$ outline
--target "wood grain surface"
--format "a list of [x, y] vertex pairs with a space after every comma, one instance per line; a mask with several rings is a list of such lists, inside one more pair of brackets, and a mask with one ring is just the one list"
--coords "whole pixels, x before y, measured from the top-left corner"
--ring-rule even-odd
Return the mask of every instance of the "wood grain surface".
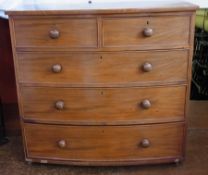
[[[103, 28], [103, 47], [134, 47], [148, 49], [148, 48], [155, 49], [181, 47], [189, 45], [189, 40], [190, 16], [165, 16], [159, 17], [161, 16], [154, 17], [153, 15], [148, 17], [142, 17], [140, 18], [136, 17], [132, 18], [128, 17], [124, 18], [104, 18], [102, 24]], [[148, 37], [144, 35], [144, 28], [149, 28], [153, 30], [152, 36]]]
[[[60, 160], [83, 161], [95, 161], [99, 162], [118, 161], [129, 161], [134, 160], [138, 161], [144, 159], [168, 157], [177, 157], [181, 155], [184, 125], [183, 123], [173, 123], [175, 124], [155, 125], [131, 126], [65, 126], [46, 125], [30, 124], [24, 124], [24, 129], [27, 148], [27, 156], [30, 158], [35, 158]], [[148, 139], [150, 143], [149, 147], [145, 148], [141, 146], [141, 141], [144, 139]], [[63, 148], [58, 145], [60, 140], [64, 140], [66, 144]]]
[[[31, 119], [32, 121], [60, 123], [91, 124], [125, 124], [148, 123], [152, 123], [172, 121], [183, 120], [184, 118], [184, 110], [186, 87], [184, 86], [177, 86], [179, 87], [137, 88], [83, 88], [44, 88], [22, 87], [21, 90], [23, 109], [23, 115], [25, 119]], [[146, 99], [150, 101], [151, 105], [150, 109], [144, 109], [141, 105], [142, 101]], [[57, 101], [63, 101], [65, 106], [60, 110], [56, 109], [55, 105]]]
[[[56, 17], [47, 19], [39, 17], [40, 18], [21, 19], [15, 20], [14, 24], [15, 40], [15, 45], [18, 47], [50, 47], [54, 48], [59, 47], [69, 48], [78, 47], [78, 48], [83, 47], [97, 47], [97, 23], [95, 18], [69, 18], [71, 17], [66, 18]], [[53, 39], [49, 36], [50, 30], [58, 30], [60, 34], [59, 38]]]
[[6, 14], [17, 17], [18, 16], [27, 15], [25, 16], [35, 15], [39, 15], [43, 16], [48, 15], [78, 15], [83, 14], [81, 15], [108, 14], [123, 14], [125, 15], [131, 13], [135, 14], [142, 13], [175, 12], [175, 13], [182, 12], [188, 12], [196, 10], [198, 6], [185, 1], [158, 1], [149, 3], [145, 1], [125, 1], [95, 1], [91, 2], [87, 1], [81, 3], [65, 2], [63, 4], [63, 1], [58, 4], [57, 3], [54, 7], [54, 3], [47, 3], [45, 5], [38, 1], [33, 2], [28, 4], [27, 2], [21, 2], [15, 9], [6, 11]]
[[[108, 52], [110, 53], [103, 52], [99, 53], [87, 52], [76, 53], [78, 52], [62, 53], [19, 53], [18, 56], [19, 77], [18, 78], [20, 83], [35, 83], [46, 84], [54, 83], [57, 85], [65, 84], [77, 86], [92, 86], [96, 85], [98, 86], [115, 85], [124, 84], [126, 85], [130, 83], [141, 85], [152, 83], [176, 83], [180, 82], [185, 83], [187, 80], [188, 50], [179, 50], [175, 51], [165, 51], [143, 52]], [[146, 62], [152, 65], [152, 70], [146, 73], [143, 67]], [[53, 66], [58, 64], [62, 68], [60, 72], [56, 73], [52, 71]]]
[[23, 139], [25, 147], [26, 161], [31, 162], [71, 164], [72, 165], [124, 165], [153, 163], [178, 162], [183, 160], [185, 151], [185, 145], [187, 102], [190, 88], [191, 62], [193, 43], [195, 6], [183, 5], [179, 7], [169, 7], [137, 9], [98, 10], [46, 11], [36, 11], [8, 12], [10, 16], [10, 26], [13, 48], [19, 107], [23, 132]]

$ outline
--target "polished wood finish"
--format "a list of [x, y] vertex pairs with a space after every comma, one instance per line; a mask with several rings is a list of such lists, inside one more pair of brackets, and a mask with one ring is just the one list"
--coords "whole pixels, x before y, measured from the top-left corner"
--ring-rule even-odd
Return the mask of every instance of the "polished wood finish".
[[[144, 159], [167, 157], [180, 157], [182, 149], [181, 143], [183, 139], [184, 127], [184, 123], [176, 123], [172, 124], [167, 124], [128, 126], [59, 126], [35, 124], [25, 124], [24, 129], [27, 147], [27, 156], [30, 158], [39, 158], [44, 157], [45, 160], [49, 159], [53, 159], [77, 161], [96, 161], [100, 162], [117, 161], [138, 161]], [[143, 139], [146, 138], [152, 143], [148, 145], [148, 143]]]
[[157, 17], [151, 16], [146, 17], [112, 18], [104, 18], [102, 22], [103, 30], [103, 47], [134, 47], [142, 49], [146, 49], [150, 48], [152, 49], [173, 48], [184, 47], [189, 44], [189, 40], [190, 16], [163, 16], [162, 17], [158, 16]]
[[151, 146], [151, 144], [149, 140], [150, 139], [142, 139], [140, 143], [140, 146], [144, 148], [147, 148]]
[[167, 6], [159, 8], [138, 8], [106, 10], [84, 10], [20, 12], [7, 12], [10, 16], [10, 26], [13, 48], [19, 107], [25, 148], [26, 160], [30, 162], [53, 163], [67, 163], [73, 165], [124, 165], [153, 163], [176, 162], [183, 160], [185, 149], [186, 121], [187, 110], [186, 106], [190, 88], [189, 87], [193, 44], [194, 18], [196, 6], [187, 5], [183, 6], [183, 2], [179, 8], [175, 5], [171, 8]]
[[[35, 83], [48, 84], [52, 83], [61, 84], [67, 84], [79, 86], [98, 86], [115, 85], [131, 83], [141, 85], [152, 83], [160, 84], [166, 82], [166, 83], [187, 82], [187, 70], [188, 50], [174, 50], [172, 51], [164, 51], [142, 52], [118, 52], [103, 53], [105, 52], [97, 53], [38, 53], [34, 54], [30, 53], [18, 53], [18, 61], [17, 59], [19, 74], [18, 80], [23, 83]], [[55, 73], [50, 69], [54, 69], [54, 65], [57, 69], [61, 69], [59, 73]], [[148, 63], [151, 64], [152, 70], [147, 71], [149, 65], [145, 65]]]
[[[154, 32], [152, 28], [147, 27], [147, 29], [146, 27], [143, 31], [144, 36], [148, 37], [152, 36]], [[148, 23], [150, 22], [148, 21], [147, 21]]]
[[61, 148], [65, 148], [67, 145], [65, 140], [61, 140], [59, 141], [58, 142], [58, 146]]
[[141, 105], [143, 109], [147, 109], [151, 108], [152, 104], [152, 100], [151, 102], [149, 99], [145, 99], [141, 101]]
[[65, 108], [64, 103], [64, 101], [63, 100], [59, 100], [55, 102], [55, 108], [59, 110], [63, 110]]
[[59, 38], [60, 34], [59, 30], [55, 29], [49, 31], [49, 35], [52, 39], [56, 39]]
[[[98, 3], [94, 2], [89, 4], [89, 0], [81, 4], [82, 6], [80, 7], [80, 4], [74, 4], [70, 2], [69, 1], [69, 5], [67, 2], [63, 4], [61, 3], [56, 5], [55, 7], [53, 3], [47, 3], [47, 10], [45, 6], [41, 6], [41, 3], [32, 3], [33, 7], [39, 6], [38, 7], [40, 8], [31, 9], [27, 9], [29, 8], [28, 4], [23, 2], [19, 7], [16, 7], [16, 9], [7, 11], [6, 14], [16, 17], [21, 16], [31, 16], [35, 15], [39, 16], [48, 15], [98, 15], [121, 14], [138, 14], [166, 12], [176, 12], [174, 13], [183, 12], [192, 12], [196, 10], [197, 6], [188, 2], [184, 1], [171, 1], [173, 2], [167, 1], [159, 1], [148, 3], [144, 1], [142, 1], [137, 2], [133, 1], [132, 0], [130, 4], [127, 0], [121, 3], [120, 1], [114, 2], [104, 2]], [[71, 9], [67, 9], [66, 8], [67, 4], [69, 8], [71, 7]]]
[[69, 48], [78, 47], [78, 48], [85, 47], [97, 47], [97, 22], [95, 18], [66, 18], [52, 17], [47, 19], [39, 17], [37, 18], [33, 17], [33, 18], [22, 19], [18, 19], [14, 21], [15, 43], [17, 47], [61, 47]]
[[[184, 120], [184, 110], [186, 87], [184, 86], [180, 86], [176, 87], [168, 87], [146, 88], [84, 88], [86, 89], [78, 88], [44, 88], [22, 87], [21, 90], [23, 113], [24, 119], [49, 123], [51, 122], [55, 123], [84, 124], [116, 124], [120, 123], [124, 124], [148, 123], [152, 123]], [[148, 106], [147, 102], [151, 103], [151, 107]]]
[[56, 73], [60, 73], [62, 70], [62, 65], [58, 64], [54, 64], [54, 66], [53, 64], [51, 70], [52, 68], [52, 72]]
[[144, 72], [148, 72], [152, 71], [153, 67], [154, 66], [150, 63], [146, 62], [142, 65], [142, 68]]

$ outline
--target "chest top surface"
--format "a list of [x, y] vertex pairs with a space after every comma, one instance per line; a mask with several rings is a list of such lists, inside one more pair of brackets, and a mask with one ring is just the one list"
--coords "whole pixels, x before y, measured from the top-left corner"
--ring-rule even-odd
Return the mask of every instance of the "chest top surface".
[[112, 1], [108, 0], [107, 1], [101, 0], [91, 0], [69, 1], [67, 2], [62, 0], [57, 2], [58, 1], [53, 0], [49, 2], [45, 1], [43, 2], [38, 0], [36, 1], [24, 1], [16, 6], [12, 9], [6, 11], [6, 14], [11, 15], [34, 15], [67, 14], [91, 14], [120, 13], [120, 14], [124, 13], [128, 13], [151, 12], [162, 12], [175, 11], [173, 12], [182, 11], [189, 11], [196, 10], [197, 6], [187, 2], [183, 1], [172, 1], [174, 0], [167, 1], [161, 0], [155, 1], [129, 0], [131, 1], [123, 0], [116, 0]]

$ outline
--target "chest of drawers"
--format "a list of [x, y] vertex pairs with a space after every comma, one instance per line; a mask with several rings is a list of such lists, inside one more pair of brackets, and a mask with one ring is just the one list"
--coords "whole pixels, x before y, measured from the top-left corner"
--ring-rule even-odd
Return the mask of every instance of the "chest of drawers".
[[19, 107], [26, 160], [32, 162], [69, 164], [74, 165], [127, 165], [153, 163], [178, 162], [183, 160], [185, 149], [186, 121], [187, 101], [189, 97], [191, 65], [193, 44], [194, 19], [196, 6], [185, 3], [176, 3], [172, 5], [150, 6], [140, 7], [138, 1], [138, 7], [100, 9], [80, 10], [70, 10], [8, 11], [9, 17], [13, 48]]

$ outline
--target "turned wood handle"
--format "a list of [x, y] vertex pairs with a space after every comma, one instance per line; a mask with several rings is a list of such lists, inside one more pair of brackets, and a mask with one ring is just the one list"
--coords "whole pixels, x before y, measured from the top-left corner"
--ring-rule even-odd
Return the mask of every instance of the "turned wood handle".
[[149, 140], [148, 139], [144, 139], [140, 142], [140, 146], [144, 148], [147, 148], [151, 145]]
[[146, 99], [142, 101], [141, 104], [142, 108], [147, 109], [149, 109], [151, 106], [151, 102], [147, 99]]
[[146, 64], [145, 62], [142, 66], [142, 68], [144, 72], [148, 72], [152, 71], [153, 67], [151, 63], [146, 62]]
[[65, 148], [66, 146], [66, 141], [65, 140], [62, 140], [58, 141], [58, 146], [61, 148]]
[[56, 29], [51, 30], [49, 31], [49, 35], [51, 39], [55, 39], [59, 38], [60, 34], [60, 32]]
[[59, 64], [54, 64], [52, 67], [52, 72], [57, 73], [61, 72], [62, 70], [62, 66]]
[[143, 31], [144, 36], [149, 37], [151, 37], [153, 34], [154, 33], [152, 28], [145, 28]]
[[62, 100], [58, 101], [55, 103], [55, 105], [56, 109], [60, 110], [64, 109], [64, 101], [60, 101]]

